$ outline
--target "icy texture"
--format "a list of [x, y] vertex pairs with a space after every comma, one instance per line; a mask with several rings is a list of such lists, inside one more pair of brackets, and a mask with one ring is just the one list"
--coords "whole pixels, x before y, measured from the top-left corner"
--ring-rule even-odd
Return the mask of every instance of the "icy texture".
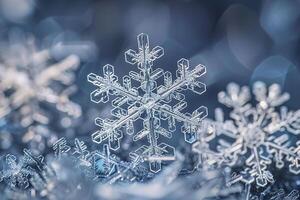
[[179, 177], [180, 172], [183, 166], [183, 158], [179, 155], [177, 160], [173, 163], [165, 168], [160, 174], [154, 177], [151, 181], [142, 184], [138, 183], [130, 185], [99, 185], [95, 187], [96, 196], [102, 199], [136, 199], [153, 200], [182, 199], [186, 198], [194, 200], [223, 199], [240, 199], [244, 196], [242, 193], [242, 187], [238, 186], [226, 187], [225, 181], [225, 177], [219, 170], [199, 171], [191, 176]]
[[[104, 184], [141, 182], [153, 177], [146, 167], [141, 165], [141, 160], [136, 159], [129, 162], [123, 161], [115, 155], [110, 153], [109, 147], [105, 144], [103, 151], [95, 150], [90, 152], [84, 142], [76, 138], [73, 145], [69, 146], [65, 138], [60, 138], [53, 146], [55, 157], [53, 158], [49, 157], [47, 164], [41, 155], [37, 156], [27, 149], [23, 149], [23, 155], [18, 158], [14, 155], [8, 154], [1, 160], [3, 164], [0, 169], [0, 183], [5, 182], [4, 189], [8, 199], [30, 199], [30, 197], [46, 197], [50, 199], [65, 199], [63, 193], [89, 186], [88, 182], [94, 182]], [[77, 181], [72, 182], [73, 178]], [[1, 192], [2, 189], [0, 184]]]
[[[111, 113], [115, 119], [107, 119], [95, 118], [96, 125], [100, 127], [99, 130], [92, 134], [92, 140], [97, 143], [101, 143], [105, 140], [108, 140], [109, 148], [117, 151], [120, 147], [120, 141], [123, 136], [123, 127], [128, 135], [133, 135], [133, 140], [137, 141], [147, 137], [149, 145], [144, 145], [130, 154], [132, 158], [140, 157], [144, 160], [149, 162], [150, 170], [155, 173], [161, 171], [161, 162], [166, 161], [175, 160], [174, 156], [175, 148], [165, 143], [159, 143], [158, 139], [161, 136], [168, 138], [172, 138], [172, 134], [176, 129], [176, 121], [184, 123], [181, 130], [184, 134], [185, 142], [192, 143], [196, 141], [197, 131], [201, 125], [201, 120], [207, 116], [207, 108], [202, 106], [197, 109], [191, 114], [181, 112], [187, 105], [183, 91], [188, 90], [200, 95], [206, 91], [206, 86], [198, 80], [206, 72], [206, 68], [202, 65], [198, 65], [193, 69], [190, 68], [188, 60], [183, 58], [177, 62], [178, 68], [175, 80], [172, 79], [172, 74], [159, 68], [153, 69], [153, 62], [164, 55], [163, 47], [157, 46], [150, 50], [148, 35], [142, 33], [137, 37], [138, 47], [137, 51], [131, 49], [125, 52], [125, 61], [132, 65], [136, 65], [140, 72], [130, 71], [130, 73], [122, 78], [122, 83], [118, 83], [118, 78], [115, 74], [113, 65], [108, 64], [103, 67], [103, 76], [92, 73], [87, 76], [88, 81], [98, 88], [91, 93], [91, 101], [95, 103], [105, 103], [109, 102], [111, 94], [117, 97], [112, 100], [113, 109]], [[137, 120], [142, 120], [143, 126], [142, 130], [136, 132], [134, 124]], [[163, 84], [158, 87], [158, 79], [163, 78]], [[162, 126], [163, 122], [167, 122], [167, 129]], [[138, 87], [133, 86], [137, 81]]]
[[264, 187], [270, 182], [275, 182], [272, 174], [267, 167], [273, 162], [278, 169], [283, 168], [285, 163], [288, 162], [288, 169], [291, 173], [300, 174], [300, 153], [299, 142], [291, 139], [292, 136], [297, 137], [300, 132], [300, 110], [294, 111], [288, 111], [286, 107], [277, 108], [289, 99], [289, 94], [282, 92], [279, 84], [272, 84], [269, 88], [262, 82], [255, 82], [252, 91], [257, 102], [256, 106], [250, 105], [251, 96], [249, 87], [240, 87], [234, 83], [230, 83], [227, 87], [227, 91], [218, 93], [218, 98], [219, 102], [232, 109], [229, 120], [224, 120], [224, 112], [218, 107], [215, 113], [216, 121], [208, 121], [215, 129], [215, 134], [224, 139], [220, 139], [220, 143], [218, 150], [221, 159], [226, 158], [227, 164], [233, 166], [242, 158], [246, 157], [243, 169], [239, 174], [235, 174], [232, 178], [232, 183], [240, 180], [248, 184], [255, 181], [258, 186]]
[[[242, 187], [238, 185], [228, 187], [225, 183], [227, 175], [218, 170], [206, 170], [198, 171], [188, 176], [180, 176], [183, 165], [184, 157], [178, 153], [176, 161], [167, 167], [158, 175], [143, 183], [139, 183], [137, 179], [132, 179], [134, 173], [129, 177], [129, 172], [121, 169], [128, 162], [123, 162], [111, 155], [105, 155], [105, 158], [101, 158], [96, 161], [102, 170], [104, 161], [114, 165], [121, 166], [120, 170], [109, 175], [107, 174], [101, 178], [93, 178], [86, 176], [89, 173], [83, 173], [83, 167], [90, 167], [84, 164], [86, 160], [84, 155], [90, 154], [82, 141], [76, 139], [74, 146], [59, 159], [48, 157], [47, 164], [42, 156], [36, 156], [26, 149], [22, 158], [22, 169], [26, 169], [30, 165], [30, 173], [26, 176], [25, 187], [20, 187], [24, 185], [7, 185], [3, 191], [1, 198], [8, 199], [51, 199], [55, 200], [66, 199], [159, 199], [181, 199], [187, 196], [191, 199], [206, 199], [227, 199], [229, 200], [240, 199], [245, 196], [242, 192]], [[13, 171], [15, 176], [19, 170]], [[7, 174], [5, 169], [0, 172]], [[131, 165], [129, 169], [135, 169]], [[129, 181], [135, 184], [128, 184]], [[143, 173], [139, 172], [137, 174], [141, 175]]]

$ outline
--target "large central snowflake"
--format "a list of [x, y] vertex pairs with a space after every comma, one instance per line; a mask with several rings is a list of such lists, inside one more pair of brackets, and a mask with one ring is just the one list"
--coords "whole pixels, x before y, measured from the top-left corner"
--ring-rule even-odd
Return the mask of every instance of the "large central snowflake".
[[[174, 153], [175, 148], [165, 143], [159, 143], [158, 140], [160, 135], [170, 139], [176, 128], [176, 121], [183, 122], [182, 131], [187, 142], [191, 143], [196, 141], [197, 131], [201, 124], [202, 119], [207, 116], [207, 108], [202, 106], [197, 109], [191, 114], [185, 114], [181, 112], [186, 106], [185, 96], [181, 91], [188, 90], [201, 95], [206, 89], [205, 85], [197, 80], [206, 72], [206, 68], [202, 65], [197, 65], [194, 69], [190, 69], [189, 60], [181, 58], [178, 62], [178, 68], [175, 81], [169, 71], [165, 72], [159, 68], [154, 70], [152, 67], [155, 60], [163, 56], [164, 52], [163, 48], [159, 46], [150, 49], [148, 35], [144, 34], [140, 34], [137, 38], [138, 44], [138, 51], [131, 50], [125, 51], [125, 59], [127, 63], [137, 66], [140, 71], [139, 73], [132, 71], [128, 75], [124, 76], [122, 84], [118, 83], [118, 78], [114, 73], [114, 67], [108, 64], [103, 67], [103, 77], [90, 72], [87, 78], [89, 82], [98, 87], [96, 90], [91, 93], [91, 101], [98, 103], [108, 103], [111, 94], [117, 96], [112, 102], [113, 109], [112, 112], [114, 119], [107, 119], [95, 118], [96, 125], [101, 129], [92, 134], [92, 140], [98, 144], [105, 140], [109, 140], [109, 147], [114, 150], [120, 149], [120, 141], [123, 136], [122, 128], [125, 127], [126, 133], [132, 135], [135, 131], [134, 122], [141, 118], [144, 128], [132, 137], [135, 142], [147, 136], [149, 146], [144, 145], [135, 151], [131, 153], [132, 158], [138, 156], [149, 162], [151, 172], [157, 172], [161, 170], [161, 162], [175, 159]], [[163, 84], [158, 87], [158, 79], [163, 77]], [[139, 83], [137, 87], [132, 86], [132, 80]], [[167, 128], [162, 127], [162, 122], [166, 122]]]
[[230, 160], [232, 165], [237, 163], [241, 158], [246, 157], [244, 169], [241, 173], [233, 177], [232, 182], [240, 180], [246, 183], [252, 183], [254, 180], [258, 186], [266, 186], [268, 182], [274, 182], [273, 176], [268, 169], [268, 165], [274, 161], [277, 168], [283, 168], [285, 161], [290, 162], [289, 167], [289, 171], [296, 174], [300, 174], [300, 154], [299, 141], [295, 142], [291, 137], [296, 137], [300, 132], [300, 110], [288, 112], [286, 107], [280, 107], [279, 112], [275, 109], [289, 99], [289, 93], [281, 93], [281, 87], [277, 84], [273, 84], [268, 88], [263, 82], [256, 82], [253, 86], [253, 93], [257, 102], [256, 108], [249, 103], [251, 96], [250, 91], [248, 87], [240, 87], [234, 83], [230, 83], [227, 87], [227, 92], [220, 92], [218, 96], [219, 102], [233, 109], [230, 113], [230, 120], [224, 121], [224, 113], [220, 108], [216, 109], [216, 121], [212, 121], [215, 127], [216, 134], [222, 138], [218, 149], [221, 154], [225, 157], [227, 161]]

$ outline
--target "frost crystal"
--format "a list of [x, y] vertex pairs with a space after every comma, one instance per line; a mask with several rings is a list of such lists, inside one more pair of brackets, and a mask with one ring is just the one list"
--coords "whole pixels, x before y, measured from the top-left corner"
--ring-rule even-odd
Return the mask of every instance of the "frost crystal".
[[[219, 108], [215, 110], [216, 121], [209, 121], [215, 127], [216, 135], [225, 138], [220, 140], [220, 144], [217, 149], [223, 157], [230, 161], [228, 164], [233, 165], [243, 157], [247, 158], [244, 165], [244, 170], [240, 173], [231, 178], [233, 182], [240, 180], [246, 183], [251, 183], [255, 180], [257, 185], [262, 187], [266, 186], [268, 182], [274, 182], [273, 174], [268, 170], [268, 165], [274, 162], [277, 168], [283, 168], [285, 161], [289, 162], [289, 171], [295, 174], [300, 174], [300, 154], [299, 141], [294, 144], [290, 137], [300, 134], [300, 110], [294, 111], [288, 111], [286, 107], [280, 107], [280, 112], [277, 111], [277, 108], [289, 99], [289, 94], [282, 92], [279, 84], [273, 84], [268, 88], [263, 82], [256, 82], [253, 86], [253, 93], [258, 104], [254, 107], [249, 103], [251, 98], [250, 89], [244, 86], [240, 88], [236, 83], [230, 83], [227, 87], [227, 92], [220, 92], [218, 95], [219, 102], [232, 109], [229, 120], [224, 120], [224, 112]], [[288, 132], [293, 134], [295, 135], [288, 134]], [[229, 141], [233, 141], [231, 144]]]
[[[201, 65], [197, 65], [194, 69], [190, 69], [189, 60], [182, 58], [177, 62], [178, 68], [174, 81], [170, 72], [165, 72], [161, 69], [152, 69], [153, 62], [164, 55], [163, 47], [157, 46], [150, 50], [148, 35], [144, 34], [140, 34], [137, 38], [138, 46], [138, 51], [131, 50], [125, 51], [125, 61], [130, 64], [136, 65], [140, 72], [130, 71], [128, 75], [124, 76], [121, 83], [118, 82], [118, 78], [115, 74], [113, 65], [108, 64], [103, 67], [103, 77], [90, 72], [87, 78], [87, 80], [98, 88], [91, 93], [91, 101], [95, 103], [107, 103], [110, 99], [110, 95], [118, 96], [112, 100], [113, 111], [112, 112], [114, 119], [106, 119], [96, 118], [94, 123], [101, 128], [92, 135], [92, 140], [96, 143], [101, 143], [105, 140], [108, 140], [109, 148], [117, 151], [120, 147], [120, 141], [123, 136], [123, 132], [122, 128], [125, 128], [127, 134], [131, 135], [136, 132], [132, 140], [137, 141], [147, 136], [149, 146], [144, 145], [130, 154], [134, 159], [138, 156], [149, 162], [151, 172], [157, 172], [161, 170], [161, 162], [175, 159], [174, 153], [175, 148], [165, 143], [158, 143], [159, 135], [170, 139], [176, 128], [176, 121], [183, 122], [182, 130], [186, 142], [193, 143], [196, 139], [198, 129], [201, 125], [201, 120], [207, 116], [207, 108], [202, 106], [195, 110], [192, 114], [181, 112], [187, 105], [183, 91], [188, 90], [198, 94], [203, 94], [206, 90], [206, 86], [198, 80], [202, 75], [206, 73], [206, 68]], [[143, 124], [143, 129], [139, 131], [135, 131], [134, 123], [141, 119]], [[163, 84], [158, 87], [158, 79], [163, 77]], [[165, 122], [167, 128], [162, 127]], [[134, 82], [139, 84], [133, 86]]]

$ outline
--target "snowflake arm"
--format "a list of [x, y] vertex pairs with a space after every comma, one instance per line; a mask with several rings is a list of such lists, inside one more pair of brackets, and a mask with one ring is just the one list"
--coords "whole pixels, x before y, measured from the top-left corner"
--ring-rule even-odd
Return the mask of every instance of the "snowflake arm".
[[95, 124], [100, 127], [100, 130], [99, 130], [92, 134], [92, 140], [97, 143], [101, 143], [105, 139], [109, 138], [109, 145], [111, 149], [115, 150], [119, 149], [120, 145], [120, 140], [123, 136], [121, 130], [117, 130], [125, 124], [129, 124], [129, 126], [133, 128], [131, 124], [134, 119], [138, 118], [140, 114], [143, 110], [136, 107], [132, 107], [134, 108], [129, 109], [127, 115], [122, 116], [121, 115], [119, 119], [114, 121], [107, 119], [104, 120], [100, 118], [96, 118], [95, 120]]
[[42, 155], [38, 156], [34, 156], [30, 150], [26, 149], [23, 150], [24, 158], [25, 162], [29, 164], [32, 164], [37, 167], [37, 168], [41, 173], [43, 170], [45, 165], [44, 162], [44, 157]]
[[60, 139], [56, 141], [53, 145], [53, 149], [55, 153], [55, 155], [59, 160], [63, 154], [66, 153], [71, 150], [71, 147], [67, 145], [67, 142], [65, 138], [60, 138]]
[[273, 155], [274, 155], [274, 159], [276, 164], [276, 167], [280, 169], [284, 166], [284, 156], [286, 156], [285, 159], [290, 162], [289, 167], [290, 172], [294, 173], [295, 174], [299, 174], [300, 172], [300, 148], [299, 146], [300, 142], [297, 142], [295, 147], [291, 145], [290, 146], [289, 137], [286, 136], [288, 135], [283, 135], [281, 136], [276, 138], [274, 137], [270, 137], [269, 141], [266, 142], [266, 146], [269, 153]]
[[74, 70], [78, 68], [80, 62], [78, 57], [74, 55], [71, 55], [60, 62], [51, 66], [50, 66], [45, 69], [37, 76], [35, 81], [38, 85], [45, 86], [49, 85], [49, 83], [53, 80], [61, 81], [62, 82], [67, 85], [71, 83], [72, 82], [74, 77], [73, 77], [72, 73], [67, 73]]

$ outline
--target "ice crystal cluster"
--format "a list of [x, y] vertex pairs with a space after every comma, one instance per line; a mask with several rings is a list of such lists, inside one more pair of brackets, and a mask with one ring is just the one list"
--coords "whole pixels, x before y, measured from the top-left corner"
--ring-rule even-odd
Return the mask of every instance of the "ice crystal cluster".
[[22, 157], [17, 158], [17, 157], [11, 154], [7, 154], [1, 161], [2, 164], [0, 172], [0, 182], [5, 182], [10, 190], [23, 190], [27, 189], [32, 186], [33, 187], [39, 187], [34, 189], [40, 190], [44, 187], [47, 187], [47, 181], [55, 175], [53, 170], [47, 166], [44, 162], [44, 156], [37, 156], [33, 154], [30, 150], [24, 149], [23, 153], [24, 153]]
[[112, 184], [120, 180], [125, 181], [131, 182], [144, 179], [151, 177], [151, 173], [142, 166], [140, 160], [136, 159], [129, 162], [123, 161], [118, 157], [110, 152], [108, 145], [103, 145], [103, 150], [99, 150], [89, 151], [87, 146], [84, 141], [82, 141], [76, 138], [75, 139], [73, 148], [67, 144], [66, 138], [61, 138], [53, 144], [53, 148], [56, 158], [60, 159], [64, 155], [71, 156], [75, 161], [76, 165], [80, 170], [84, 172], [86, 176], [92, 178], [90, 179], [98, 180], [103, 183], [108, 183]]
[[[111, 184], [118, 182], [133, 182], [142, 181], [147, 178], [151, 178], [151, 174], [145, 167], [141, 166], [137, 160], [130, 162], [123, 161], [114, 154], [110, 154], [110, 150], [105, 145], [103, 150], [99, 150], [89, 151], [84, 142], [76, 138], [73, 145], [70, 147], [65, 138], [61, 138], [53, 144], [54, 159], [50, 159], [49, 163], [44, 162], [44, 157], [34, 155], [29, 149], [24, 149], [23, 156], [18, 158], [11, 154], [7, 154], [1, 161], [2, 165], [0, 169], [0, 183], [4, 181], [9, 189], [15, 191], [34, 191], [34, 195], [42, 197], [57, 190], [56, 186], [59, 182], [61, 178], [58, 174], [62, 166], [58, 166], [58, 163], [68, 160], [79, 173], [83, 173], [86, 178], [92, 181]], [[78, 182], [79, 186], [82, 183]]]
[[[216, 137], [220, 138], [215, 158], [216, 162], [222, 162], [234, 167], [239, 166], [243, 169], [232, 176], [231, 183], [241, 181], [247, 184], [255, 182], [257, 186], [263, 187], [270, 183], [274, 183], [274, 177], [270, 169], [272, 162], [278, 170], [286, 166], [289, 173], [300, 174], [300, 154], [299, 141], [292, 138], [299, 136], [300, 130], [300, 110], [294, 111], [289, 111], [285, 106], [279, 107], [289, 99], [289, 94], [282, 92], [279, 84], [273, 84], [268, 87], [262, 82], [255, 82], [252, 89], [255, 99], [251, 101], [251, 94], [248, 86], [240, 87], [234, 83], [230, 83], [227, 87], [227, 92], [223, 91], [218, 94], [218, 98], [219, 102], [232, 109], [228, 114], [231, 119], [225, 120], [225, 112], [218, 107], [215, 111], [215, 120], [209, 120], [206, 122], [212, 126], [215, 132]], [[202, 147], [198, 141], [193, 148]], [[253, 101], [257, 102], [256, 106], [252, 106]], [[239, 163], [244, 159], [242, 167]], [[199, 153], [204, 148], [198, 148]]]
[[[130, 64], [137, 66], [139, 72], [131, 71], [119, 82], [112, 65], [108, 64], [103, 67], [103, 76], [92, 73], [88, 74], [88, 81], [98, 88], [91, 93], [91, 101], [95, 103], [107, 103], [110, 99], [112, 95], [117, 96], [112, 101], [113, 108], [111, 112], [114, 118], [108, 119], [96, 118], [94, 123], [99, 126], [99, 130], [92, 134], [92, 140], [96, 143], [101, 143], [105, 140], [108, 140], [109, 148], [113, 150], [119, 150], [123, 132], [133, 136], [133, 140], [136, 141], [147, 138], [149, 145], [144, 145], [129, 154], [132, 158], [139, 157], [148, 162], [151, 172], [159, 172], [163, 161], [175, 160], [175, 147], [159, 141], [160, 137], [172, 138], [172, 133], [177, 129], [177, 122], [182, 122], [181, 131], [184, 135], [185, 142], [191, 143], [195, 142], [201, 122], [207, 115], [207, 108], [203, 106], [200, 107], [190, 114], [181, 112], [188, 106], [183, 91], [188, 90], [200, 95], [206, 91], [206, 86], [198, 80], [206, 73], [206, 68], [202, 65], [198, 65], [194, 68], [191, 68], [187, 59], [182, 58], [177, 63], [178, 68], [176, 72], [176, 76], [174, 80], [171, 73], [160, 68], [154, 69], [153, 65], [156, 60], [164, 55], [163, 47], [157, 46], [152, 49], [150, 48], [148, 35], [142, 34], [137, 36], [138, 47], [137, 51], [131, 49], [125, 52], [125, 61]], [[140, 120], [142, 121], [143, 127], [141, 131], [136, 131], [135, 123]], [[159, 86], [159, 78], [163, 78], [163, 83]], [[166, 124], [167, 127], [162, 126]]]
[[161, 174], [155, 176], [146, 168], [142, 166], [135, 160], [128, 162], [123, 161], [115, 155], [110, 154], [108, 146], [104, 146], [104, 151], [95, 150], [90, 152], [84, 142], [76, 138], [73, 144], [69, 145], [65, 138], [61, 138], [53, 144], [54, 157], [48, 157], [48, 161], [45, 161], [43, 156], [38, 156], [34, 154], [28, 149], [24, 149], [23, 156], [18, 158], [14, 155], [8, 154], [1, 160], [2, 166], [0, 173], [0, 182], [7, 183], [4, 192], [8, 199], [42, 199], [46, 198], [53, 199], [76, 199], [87, 198], [87, 187], [89, 187], [90, 194], [89, 199], [170, 199], [181, 199], [188, 194], [191, 199], [216, 199], [220, 198], [229, 199], [239, 199], [244, 196], [241, 186], [227, 187], [225, 183], [226, 177], [231, 174], [224, 175], [221, 170], [216, 170], [200, 171], [185, 177], [179, 178], [183, 165], [184, 158], [182, 154], [177, 154], [177, 160], [173, 163], [165, 168]]

